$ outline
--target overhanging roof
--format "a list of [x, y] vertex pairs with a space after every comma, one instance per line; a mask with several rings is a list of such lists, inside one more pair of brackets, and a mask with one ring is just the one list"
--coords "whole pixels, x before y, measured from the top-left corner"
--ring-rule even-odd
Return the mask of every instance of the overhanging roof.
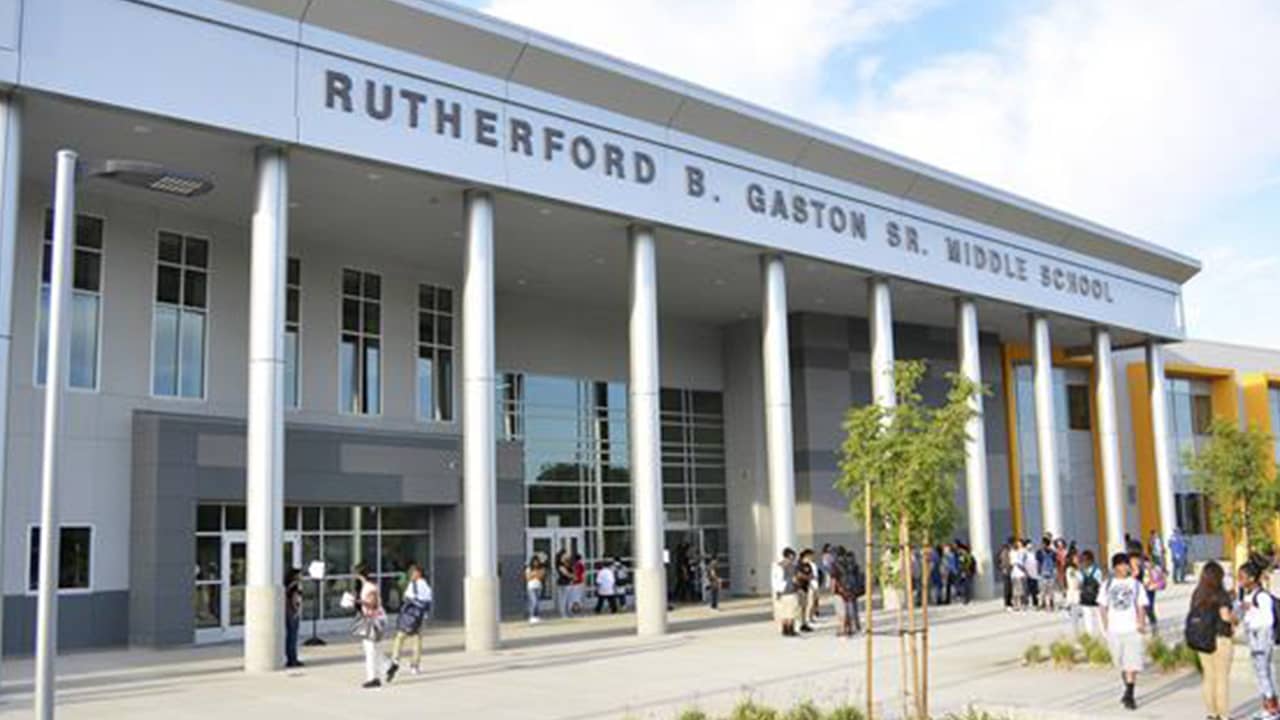
[[1195, 275], [1202, 266], [1195, 259], [1141, 239], [831, 131], [568, 42], [449, 3], [428, 0], [230, 0], [266, 12], [599, 107], [902, 198], [1181, 283]]

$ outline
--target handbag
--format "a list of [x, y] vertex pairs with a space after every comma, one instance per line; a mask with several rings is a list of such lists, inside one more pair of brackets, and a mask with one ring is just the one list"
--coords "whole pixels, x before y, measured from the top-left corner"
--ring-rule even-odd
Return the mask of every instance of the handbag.
[[384, 619], [367, 616], [362, 614], [357, 617], [352, 627], [352, 635], [363, 640], [370, 640], [374, 642], [378, 642], [382, 640], [385, 633], [385, 623]]

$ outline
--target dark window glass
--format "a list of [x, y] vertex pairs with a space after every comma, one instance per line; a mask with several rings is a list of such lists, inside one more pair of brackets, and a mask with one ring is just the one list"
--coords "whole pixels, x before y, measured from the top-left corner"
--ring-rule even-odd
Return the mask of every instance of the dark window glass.
[[226, 510], [225, 521], [227, 530], [244, 530], [246, 526], [245, 515], [245, 505], [227, 505]]
[[370, 334], [380, 334], [380, 304], [376, 303], [363, 303], [363, 332]]
[[385, 506], [381, 509], [382, 525], [382, 531], [405, 530], [423, 530], [428, 528], [430, 520], [428, 506]]
[[300, 285], [300, 259], [290, 257], [287, 262], [287, 284], [292, 285]]
[[[310, 506], [303, 508], [302, 516], [303, 528], [306, 531], [315, 531], [320, 529], [320, 515], [321, 509], [318, 507]], [[314, 558], [309, 554], [305, 559], [309, 560]]]
[[363, 294], [366, 299], [379, 300], [381, 296], [381, 285], [380, 276], [370, 273], [365, 273], [363, 276]]
[[452, 420], [452, 378], [453, 370], [452, 353], [447, 350], [439, 350], [438, 355], [436, 381], [437, 398], [439, 403], [439, 416], [441, 420]]
[[434, 336], [435, 318], [433, 314], [425, 312], [419, 312], [419, 338], [420, 342], [429, 343]]
[[[91, 530], [87, 527], [62, 527], [60, 531], [59, 548], [58, 589], [90, 589], [91, 567]], [[30, 533], [29, 590], [38, 590], [39, 572], [40, 527], [32, 527]]]
[[1067, 385], [1067, 397], [1069, 428], [1073, 430], [1091, 430], [1091, 419], [1088, 386], [1075, 384]]
[[197, 509], [197, 531], [206, 532], [217, 532], [222, 530], [222, 509], [220, 505], [199, 505]]
[[78, 215], [76, 222], [76, 246], [97, 249], [102, 249], [103, 227], [103, 222], [101, 218], [83, 215]]
[[677, 412], [683, 409], [683, 393], [678, 390], [663, 388], [660, 394], [660, 409], [664, 412]]
[[185, 240], [185, 261], [187, 265], [200, 268], [207, 268], [208, 264], [208, 242], [202, 238], [187, 237]]
[[360, 301], [344, 297], [343, 301], [342, 312], [343, 322], [342, 327], [344, 331], [355, 332], [359, 332], [360, 328]]
[[446, 288], [436, 288], [437, 311], [447, 313], [452, 311], [452, 291]]
[[95, 252], [77, 251], [74, 256], [73, 285], [76, 289], [97, 292], [100, 287], [100, 275], [101, 253]]
[[42, 248], [41, 273], [41, 282], [44, 284], [51, 284], [52, 245], [46, 242]]
[[360, 272], [352, 270], [343, 270], [343, 286], [342, 291], [344, 295], [360, 296]]
[[344, 506], [324, 507], [324, 528], [326, 532], [337, 530], [348, 530], [353, 527], [352, 520], [352, 508]]
[[157, 279], [156, 300], [163, 303], [178, 304], [180, 300], [181, 272], [179, 268], [161, 265], [157, 269]]
[[720, 415], [722, 412], [722, 393], [714, 392], [695, 391], [691, 393], [692, 397], [692, 411], [697, 414], [714, 415]]
[[159, 233], [158, 250], [158, 256], [161, 261], [179, 264], [182, 262], [182, 240], [181, 236], [171, 233], [163, 231]]
[[1192, 416], [1193, 432], [1198, 435], [1204, 435], [1209, 434], [1212, 421], [1212, 405], [1210, 395], [1197, 394], [1192, 396]]
[[448, 316], [439, 316], [436, 328], [437, 333], [436, 338], [437, 344], [444, 346], [452, 346], [452, 318]]
[[434, 286], [422, 284], [419, 287], [419, 308], [425, 310], [431, 310], [435, 308], [435, 299], [436, 291]]
[[295, 288], [289, 288], [286, 293], [286, 321], [289, 323], [298, 324], [300, 316], [300, 292]]
[[196, 270], [186, 270], [183, 289], [184, 303], [187, 307], [200, 308], [206, 307], [206, 293], [207, 277], [206, 273]]
[[299, 508], [290, 506], [292, 507], [286, 507], [284, 513], [284, 530], [299, 530]]

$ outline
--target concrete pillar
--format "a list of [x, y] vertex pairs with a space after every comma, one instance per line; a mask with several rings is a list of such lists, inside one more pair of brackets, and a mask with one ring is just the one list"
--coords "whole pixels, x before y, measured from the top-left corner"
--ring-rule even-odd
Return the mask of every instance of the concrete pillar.
[[630, 271], [629, 304], [629, 404], [630, 460], [633, 498], [634, 542], [633, 554], [638, 635], [647, 636], [666, 634], [667, 629], [667, 612], [666, 576], [662, 554], [664, 542], [660, 434], [660, 385], [656, 262], [653, 231], [649, 227], [633, 226], [629, 230]]
[[778, 255], [762, 256], [762, 342], [765, 413], [766, 457], [770, 504], [773, 524], [773, 552], [771, 560], [776, 562], [784, 548], [795, 546], [795, 494], [787, 300], [784, 257]]
[[[10, 353], [12, 337], [12, 301], [18, 227], [21, 147], [21, 122], [20, 101], [14, 96], [0, 95], [0, 190], [0, 556], [2, 556], [6, 531], [3, 520], [6, 506], [5, 498], [7, 482], [7, 420], [8, 414]], [[3, 618], [3, 593], [0, 593], [0, 618]], [[0, 626], [0, 647], [3, 647], [3, 634]]]
[[1062, 537], [1064, 526], [1062, 508], [1061, 487], [1057, 464], [1052, 348], [1048, 316], [1034, 313], [1029, 319], [1032, 344], [1036, 427], [1039, 471], [1041, 476], [1042, 530], [1056, 537]]
[[283, 591], [282, 544], [283, 540], [284, 396], [284, 339], [288, 246], [288, 164], [285, 152], [278, 147], [260, 147], [255, 156], [255, 199], [251, 231], [249, 382], [247, 429], [247, 582], [245, 602], [244, 662], [247, 672], [266, 672], [282, 668], [284, 631], [282, 623]]
[[1107, 546], [1105, 550], [1108, 556], [1124, 549], [1125, 520], [1116, 403], [1116, 395], [1111, 340], [1109, 330], [1103, 327], [1095, 327], [1093, 331], [1093, 362], [1095, 382], [1095, 403], [1098, 422], [1097, 433], [1104, 493]]
[[870, 363], [872, 397], [875, 404], [888, 408], [896, 406], [896, 389], [894, 379], [895, 351], [894, 346], [891, 294], [887, 278], [873, 277], [868, 282], [868, 297], [869, 327], [871, 354]]
[[[1169, 425], [1164, 363], [1161, 345], [1154, 341], [1149, 341], [1146, 346], [1147, 375], [1153, 432], [1160, 535], [1166, 539], [1177, 523], [1171, 452], [1169, 445]], [[1138, 537], [1139, 541], [1146, 542], [1146, 538]]]
[[[982, 394], [976, 394], [969, 403], [977, 415], [966, 425], [968, 438], [965, 445], [965, 464], [969, 541], [977, 572], [972, 586], [976, 597], [985, 599], [995, 596], [995, 586], [993, 573], [987, 463]], [[961, 298], [956, 300], [959, 369], [962, 375], [978, 385], [982, 383], [979, 331], [976, 305], [972, 298]]]
[[465, 265], [462, 298], [462, 362], [463, 366], [462, 409], [466, 577], [464, 583], [465, 648], [471, 653], [495, 650], [499, 642], [499, 581], [496, 571], [496, 492], [494, 306], [494, 210], [492, 197], [487, 191], [469, 190], [464, 195]]

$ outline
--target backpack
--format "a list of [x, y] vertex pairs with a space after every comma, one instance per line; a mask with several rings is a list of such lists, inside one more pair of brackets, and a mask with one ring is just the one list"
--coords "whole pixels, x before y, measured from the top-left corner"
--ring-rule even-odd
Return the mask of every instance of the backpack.
[[1158, 564], [1151, 564], [1149, 574], [1148, 587], [1155, 591], [1165, 591], [1167, 584], [1166, 575], [1162, 567]]
[[1273, 640], [1273, 645], [1280, 645], [1280, 599], [1277, 598], [1267, 590], [1257, 589], [1254, 594], [1251, 601], [1256, 608], [1257, 606], [1257, 596], [1261, 593], [1266, 593], [1271, 597], [1272, 603], [1272, 616], [1273, 624], [1272, 628]]
[[1081, 605], [1090, 607], [1097, 606], [1098, 602], [1098, 598], [1101, 590], [1101, 585], [1095, 568], [1092, 572], [1085, 572], [1081, 583], [1080, 598]]
[[1217, 645], [1219, 619], [1216, 607], [1207, 609], [1196, 609], [1187, 615], [1184, 634], [1186, 645], [1197, 652], [1208, 653], [1215, 652]]
[[855, 599], [863, 597], [866, 593], [866, 580], [861, 568], [855, 565], [851, 570], [850, 574], [850, 588]]

